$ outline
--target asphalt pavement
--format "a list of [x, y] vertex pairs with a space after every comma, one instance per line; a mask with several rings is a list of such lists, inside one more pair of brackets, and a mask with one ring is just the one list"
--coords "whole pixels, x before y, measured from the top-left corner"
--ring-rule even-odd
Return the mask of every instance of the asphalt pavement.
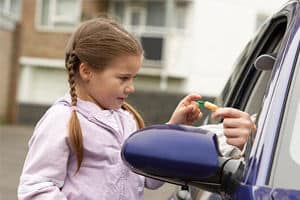
[[[33, 131], [33, 126], [0, 126], [0, 189], [0, 200], [16, 200], [17, 198], [16, 192], [21, 172], [26, 154], [28, 149], [27, 147], [28, 141]], [[145, 190], [144, 200], [167, 200], [170, 195], [174, 190], [176, 186], [170, 184], [166, 184], [158, 190]]]

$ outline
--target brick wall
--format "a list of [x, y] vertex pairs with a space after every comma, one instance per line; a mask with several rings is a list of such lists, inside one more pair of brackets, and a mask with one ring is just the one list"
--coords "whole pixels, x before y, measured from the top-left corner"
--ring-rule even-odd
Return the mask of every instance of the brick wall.
[[68, 37], [69, 37], [69, 33], [43, 32], [36, 30], [35, 23], [36, 10], [37, 8], [36, 4], [37, 0], [27, 0], [22, 3], [21, 27], [21, 51], [20, 55], [23, 56], [35, 57], [46, 58], [53, 58], [60, 59], [58, 58], [64, 59], [64, 52]]
[[8, 94], [10, 78], [11, 60], [12, 43], [13, 33], [9, 31], [1, 30], [0, 28], [0, 45], [1, 43], [0, 50], [0, 72], [1, 70], [0, 77], [0, 84], [1, 88], [0, 93], [0, 97], [1, 101], [0, 102], [0, 120], [3, 121], [7, 113], [6, 112], [6, 107], [8, 102], [8, 98], [7, 94]]
[[[49, 32], [44, 31], [40, 31], [36, 29], [35, 24], [37, 8], [36, 4], [37, 0], [27, 0], [23, 2], [21, 22], [22, 23], [21, 42], [21, 56], [36, 57], [45, 58], [64, 59], [64, 55], [66, 44], [71, 32], [57, 32], [53, 31]], [[101, 12], [105, 12], [107, 5], [106, 1], [100, 0], [102, 1], [88, 0], [82, 0], [82, 11], [81, 16], [82, 20], [90, 19], [97, 16]]]
[[1, 85], [0, 94], [0, 122], [6, 122], [9, 114], [9, 109], [11, 101], [12, 102], [10, 98], [14, 92], [13, 86], [15, 77], [13, 77], [15, 68], [16, 54], [16, 49], [14, 40], [16, 36], [16, 22], [12, 19], [4, 15], [0, 14], [0, 87]]

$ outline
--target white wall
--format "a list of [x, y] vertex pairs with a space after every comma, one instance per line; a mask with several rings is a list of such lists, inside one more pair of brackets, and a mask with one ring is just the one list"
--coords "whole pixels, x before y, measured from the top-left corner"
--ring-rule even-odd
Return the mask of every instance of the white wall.
[[184, 74], [187, 78], [185, 86], [185, 91], [190, 92], [197, 92], [203, 95], [208, 95], [213, 96], [218, 95], [221, 91], [232, 69], [232, 66], [239, 53], [253, 35], [256, 29], [256, 24], [257, 14], [262, 14], [269, 15], [281, 7], [285, 0], [233, 0], [229, 1], [211, 0], [194, 0], [192, 3], [192, 8], [189, 14], [187, 29], [184, 38], [177, 41], [178, 48], [169, 59], [167, 69], [171, 75], [175, 71]]

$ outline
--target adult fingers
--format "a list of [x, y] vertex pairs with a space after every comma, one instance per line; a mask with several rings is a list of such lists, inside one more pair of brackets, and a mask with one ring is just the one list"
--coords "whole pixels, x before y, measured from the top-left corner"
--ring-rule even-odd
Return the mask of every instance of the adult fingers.
[[237, 128], [226, 128], [228, 129], [224, 129], [224, 134], [226, 137], [227, 138], [244, 138], [244, 140], [246, 140], [251, 131], [249, 130], [251, 129]]
[[213, 118], [221, 117], [226, 118], [250, 118], [249, 114], [240, 110], [233, 108], [226, 107], [224, 108], [218, 108], [212, 115]]
[[241, 118], [226, 118], [223, 120], [223, 124], [224, 128], [236, 128], [241, 127], [241, 128], [243, 127], [251, 129], [254, 129], [255, 124], [254, 123], [249, 117], [249, 119]]
[[243, 138], [227, 138], [226, 141], [228, 144], [238, 147], [241, 151], [242, 149], [245, 144], [245, 142]]

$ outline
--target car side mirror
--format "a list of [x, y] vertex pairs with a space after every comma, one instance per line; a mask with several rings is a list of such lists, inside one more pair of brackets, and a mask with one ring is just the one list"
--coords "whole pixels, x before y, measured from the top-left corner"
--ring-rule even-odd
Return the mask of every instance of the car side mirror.
[[[121, 154], [124, 162], [131, 170], [139, 174], [168, 182], [181, 185], [185, 185], [189, 184], [204, 187], [209, 186], [209, 191], [218, 191], [221, 183], [220, 174], [220, 169], [228, 159], [221, 156], [218, 149], [218, 144], [216, 135], [204, 129], [187, 126], [171, 125], [154, 125], [136, 132], [129, 137], [123, 145]], [[211, 187], [213, 182], [214, 186]]]

